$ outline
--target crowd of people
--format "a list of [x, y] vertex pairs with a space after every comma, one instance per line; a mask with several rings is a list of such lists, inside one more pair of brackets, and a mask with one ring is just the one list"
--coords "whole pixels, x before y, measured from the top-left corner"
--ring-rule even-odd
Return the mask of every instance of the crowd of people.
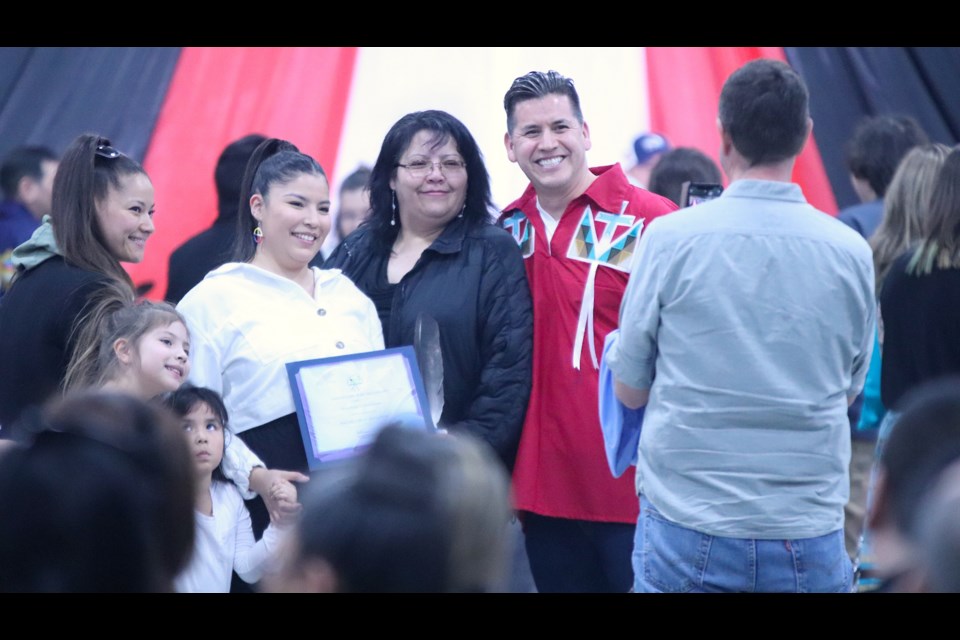
[[[589, 164], [590, 130], [573, 80], [556, 71], [532, 71], [514, 80], [503, 97], [506, 157], [527, 177], [528, 187], [505, 207], [495, 208], [484, 158], [471, 132], [455, 115], [434, 109], [407, 113], [386, 132], [376, 161], [343, 180], [334, 213], [328, 172], [291, 141], [250, 133], [225, 147], [214, 171], [219, 210], [215, 224], [171, 254], [165, 302], [143, 299], [122, 264], [141, 262], [154, 226], [154, 188], [144, 168], [100, 134], [82, 133], [59, 158], [46, 148], [19, 149], [0, 170], [5, 197], [0, 250], [10, 252], [0, 305], [0, 514], [0, 592], [536, 592], [546, 593], [951, 591], [960, 583], [960, 521], [956, 516], [960, 436], [960, 349], [953, 300], [960, 302], [960, 148], [933, 143], [909, 117], [880, 116], [863, 121], [848, 146], [851, 179], [864, 203], [833, 217], [810, 205], [791, 174], [813, 131], [807, 86], [789, 64], [758, 58], [727, 78], [718, 102], [719, 161], [651, 132], [636, 138], [632, 166]], [[361, 398], [337, 424], [314, 424], [290, 365], [334, 361], [414, 347], [417, 389], [434, 389], [418, 416], [378, 414], [380, 425], [330, 464], [321, 463], [309, 431], [347, 429], [370, 413]], [[717, 185], [719, 196], [690, 207], [681, 196], [690, 184]], [[332, 230], [339, 242], [328, 256], [320, 251]], [[357, 368], [348, 385], [359, 386], [369, 370]]]

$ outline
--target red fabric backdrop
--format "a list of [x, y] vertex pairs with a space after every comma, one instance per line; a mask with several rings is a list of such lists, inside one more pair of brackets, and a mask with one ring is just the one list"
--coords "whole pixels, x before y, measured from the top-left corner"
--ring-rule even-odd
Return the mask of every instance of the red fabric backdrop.
[[302, 150], [316, 158], [329, 173], [335, 162], [356, 59], [356, 48], [184, 48], [180, 58], [143, 164], [156, 187], [156, 229], [143, 263], [126, 266], [137, 284], [151, 281], [154, 285], [146, 297], [160, 300], [166, 291], [167, 260], [171, 251], [188, 238], [209, 226], [218, 214], [212, 173], [219, 153], [230, 141], [253, 132], [297, 141]]

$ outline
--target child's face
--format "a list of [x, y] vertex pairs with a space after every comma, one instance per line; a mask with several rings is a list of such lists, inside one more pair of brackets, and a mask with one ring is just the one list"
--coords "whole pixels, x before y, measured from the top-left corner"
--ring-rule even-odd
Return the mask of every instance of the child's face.
[[146, 397], [152, 397], [168, 391], [174, 391], [182, 385], [189, 373], [189, 339], [187, 329], [182, 322], [177, 321], [170, 324], [155, 327], [142, 335], [138, 345], [138, 350], [142, 389]]
[[216, 415], [207, 404], [201, 402], [194, 406], [191, 410], [182, 420], [184, 432], [195, 467], [200, 477], [209, 477], [220, 464], [224, 454], [224, 427]]

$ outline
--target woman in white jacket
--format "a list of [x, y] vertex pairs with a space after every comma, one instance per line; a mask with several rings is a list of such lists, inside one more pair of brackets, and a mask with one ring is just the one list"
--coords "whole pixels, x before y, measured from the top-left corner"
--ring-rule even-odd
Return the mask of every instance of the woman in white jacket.
[[[329, 183], [321, 165], [288, 142], [271, 138], [259, 145], [249, 160], [242, 184], [234, 260], [214, 270], [184, 296], [177, 308], [187, 320], [192, 340], [190, 383], [212, 389], [222, 395], [235, 433], [268, 468], [300, 473], [291, 478], [304, 481], [309, 468], [285, 364], [289, 362], [384, 349], [382, 330], [374, 305], [349, 279], [338, 271], [309, 267], [331, 227]], [[243, 490], [252, 464], [250, 457], [233, 456], [228, 446], [223, 466], [224, 473]], [[278, 506], [264, 490], [264, 500], [248, 500], [255, 533], [259, 537]]]

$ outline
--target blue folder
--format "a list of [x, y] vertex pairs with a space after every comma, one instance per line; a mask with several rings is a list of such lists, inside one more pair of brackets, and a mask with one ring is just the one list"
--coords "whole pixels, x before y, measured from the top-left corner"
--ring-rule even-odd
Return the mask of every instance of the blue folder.
[[608, 464], [614, 477], [619, 477], [632, 465], [636, 465], [638, 448], [644, 412], [644, 407], [634, 410], [626, 407], [616, 398], [614, 386], [614, 377], [606, 362], [608, 352], [619, 336], [619, 330], [615, 329], [606, 336], [600, 363], [598, 396], [599, 414]]

